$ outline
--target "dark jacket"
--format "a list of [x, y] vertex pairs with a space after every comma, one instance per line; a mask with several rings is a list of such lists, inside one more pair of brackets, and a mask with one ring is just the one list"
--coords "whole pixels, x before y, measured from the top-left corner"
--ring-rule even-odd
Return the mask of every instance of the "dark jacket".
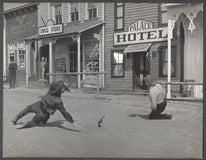
[[17, 64], [15, 63], [10, 63], [8, 68], [9, 72], [9, 77], [16, 77]]
[[42, 105], [42, 109], [48, 113], [53, 115], [57, 109], [58, 110], [62, 113], [62, 114], [66, 120], [72, 123], [74, 122], [73, 118], [72, 117], [66, 110], [63, 104], [61, 97], [61, 90], [63, 87], [67, 87], [64, 85], [64, 81], [56, 81], [52, 83], [49, 90], [47, 94], [41, 98]]

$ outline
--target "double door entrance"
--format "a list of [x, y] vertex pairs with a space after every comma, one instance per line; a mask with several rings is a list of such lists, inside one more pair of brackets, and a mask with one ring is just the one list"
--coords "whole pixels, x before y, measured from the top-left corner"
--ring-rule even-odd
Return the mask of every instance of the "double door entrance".
[[144, 82], [143, 77], [146, 77], [147, 74], [149, 74], [149, 58], [147, 56], [146, 52], [135, 52], [137, 53], [132, 53], [133, 61], [133, 90], [136, 91], [140, 89], [146, 89], [145, 83]]

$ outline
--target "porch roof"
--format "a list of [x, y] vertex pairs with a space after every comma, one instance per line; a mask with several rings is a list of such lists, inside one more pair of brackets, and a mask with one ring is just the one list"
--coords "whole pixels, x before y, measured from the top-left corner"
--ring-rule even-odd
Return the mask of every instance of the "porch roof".
[[142, 52], [147, 52], [150, 47], [151, 47], [152, 43], [146, 43], [144, 44], [140, 44], [130, 45], [125, 49], [123, 53], [134, 53], [137, 52], [135, 53]]
[[60, 36], [64, 35], [75, 34], [81, 33], [90, 29], [98, 26], [104, 24], [104, 21], [97, 19], [93, 19], [91, 20], [87, 20], [75, 22], [69, 23], [63, 26], [63, 33], [53, 34], [49, 35], [39, 36], [40, 40], [41, 38], [52, 37]]
[[31, 35], [25, 38], [22, 39], [26, 40], [30, 40], [37, 39], [39, 38], [39, 36], [36, 32], [36, 34]]
[[104, 24], [104, 21], [96, 19], [92, 19], [94, 20], [88, 20], [75, 22], [66, 24], [63, 29], [63, 33], [53, 34], [41, 36], [40, 37], [38, 33], [37, 33], [24, 38], [22, 39], [25, 40], [31, 40], [44, 38], [51, 37], [62, 36], [72, 34], [76, 34], [81, 33], [88, 30], [98, 26]]

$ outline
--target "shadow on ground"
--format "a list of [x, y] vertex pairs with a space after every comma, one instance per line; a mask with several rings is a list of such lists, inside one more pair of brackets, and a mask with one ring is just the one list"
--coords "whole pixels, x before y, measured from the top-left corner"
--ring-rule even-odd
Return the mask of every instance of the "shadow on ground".
[[[164, 114], [160, 114], [158, 118], [151, 119], [154, 120], [168, 120], [172, 119], [172, 115]], [[147, 120], [152, 120], [150, 119], [149, 119], [149, 115], [136, 114], [132, 114], [127, 117], [139, 117], [144, 119]]]
[[149, 120], [149, 116], [148, 115], [136, 114], [130, 114], [132, 115], [128, 115], [128, 117], [138, 117], [142, 118], [146, 120]]
[[65, 120], [57, 120], [59, 121], [48, 122], [44, 125], [39, 127], [55, 127], [63, 129], [70, 131], [78, 132], [82, 132], [79, 130], [77, 130], [65, 127], [66, 126], [63, 126]]

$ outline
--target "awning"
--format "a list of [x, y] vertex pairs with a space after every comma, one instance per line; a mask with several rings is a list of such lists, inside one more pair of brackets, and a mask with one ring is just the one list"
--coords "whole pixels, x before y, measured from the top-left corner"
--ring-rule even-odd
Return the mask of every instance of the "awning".
[[55, 34], [40, 36], [40, 38], [49, 37], [60, 36], [72, 34], [76, 34], [81, 33], [88, 30], [98, 26], [104, 24], [104, 21], [96, 19], [97, 20], [88, 20], [80, 21], [73, 23], [69, 23], [63, 26], [63, 33]]
[[140, 44], [130, 45], [125, 49], [123, 53], [128, 53], [143, 52], [147, 52], [150, 47], [151, 47], [152, 43], [146, 43], [144, 44]]
[[60, 37], [62, 36], [76, 34], [81, 33], [88, 30], [98, 26], [104, 24], [104, 21], [96, 19], [97, 20], [90, 20], [80, 21], [73, 23], [69, 23], [65, 25], [64, 25], [63, 29], [63, 33], [51, 34], [41, 36], [40, 37], [38, 33], [31, 35], [30, 35], [27, 37], [20, 39], [18, 40], [33, 40], [37, 39], [38, 40], [42, 38], [53, 37], [58, 37], [56, 36]]

